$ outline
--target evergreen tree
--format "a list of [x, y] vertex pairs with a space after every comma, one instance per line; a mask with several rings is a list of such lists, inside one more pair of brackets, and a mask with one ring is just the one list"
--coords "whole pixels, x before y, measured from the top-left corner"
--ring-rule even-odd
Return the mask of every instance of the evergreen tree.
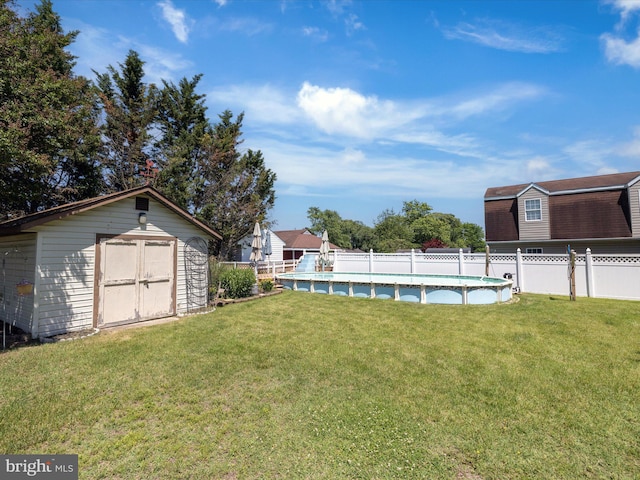
[[7, 0], [0, 0], [0, 169], [0, 218], [34, 212], [63, 203], [97, 195], [102, 187], [99, 167], [95, 160], [95, 153], [99, 145], [99, 136], [96, 127], [97, 112], [91, 87], [87, 79], [73, 75], [74, 58], [66, 49], [75, 39], [77, 32], [64, 33], [60, 24], [60, 18], [53, 10], [51, 0], [42, 0], [26, 18], [20, 18], [15, 11], [14, 2]]
[[102, 128], [104, 143], [100, 158], [103, 168], [108, 190], [112, 192], [124, 190], [147, 183], [143, 174], [148, 165], [147, 160], [151, 161], [149, 154], [151, 139], [150, 131], [156, 115], [155, 104], [156, 87], [143, 83], [144, 71], [144, 63], [136, 52], [130, 49], [124, 62], [119, 64], [120, 72], [112, 66], [107, 67], [107, 72], [100, 74], [96, 72], [97, 89], [104, 117]]
[[195, 193], [202, 189], [202, 178], [198, 175], [207, 153], [206, 144], [211, 138], [211, 129], [207, 120], [204, 102], [205, 95], [197, 94], [195, 88], [203, 75], [195, 75], [191, 81], [184, 78], [176, 85], [163, 81], [164, 86], [158, 97], [157, 107], [158, 117], [158, 128], [161, 135], [154, 147], [154, 159], [159, 169], [159, 173], [153, 185], [175, 203], [186, 209], [193, 208]]
[[194, 211], [199, 218], [207, 223], [223, 237], [219, 252], [220, 258], [231, 258], [240, 240], [251, 233], [256, 221], [264, 225], [267, 214], [275, 202], [274, 184], [277, 175], [265, 166], [262, 152], [249, 150], [243, 154], [238, 150], [241, 143], [243, 113], [239, 114], [234, 122], [232, 112], [228, 110], [219, 115], [220, 122], [213, 127], [211, 140], [208, 146], [208, 153], [200, 169], [201, 183], [194, 198]]

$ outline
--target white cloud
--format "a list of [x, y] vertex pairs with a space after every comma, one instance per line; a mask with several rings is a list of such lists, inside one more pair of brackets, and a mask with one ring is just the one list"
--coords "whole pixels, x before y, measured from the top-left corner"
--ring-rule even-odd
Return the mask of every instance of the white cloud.
[[324, 88], [305, 82], [299, 91], [297, 97], [297, 105], [306, 116], [320, 129], [329, 135], [350, 136], [362, 139], [396, 140], [404, 142], [446, 146], [452, 148], [468, 147], [470, 139], [467, 135], [446, 136], [433, 125], [444, 121], [448, 124], [479, 115], [487, 115], [510, 107], [519, 102], [538, 98], [546, 93], [545, 89], [531, 84], [513, 83], [498, 86], [490, 91], [460, 100], [443, 99], [427, 100], [420, 99], [400, 102], [380, 99], [376, 96], [367, 96], [348, 88]]
[[374, 138], [381, 135], [381, 131], [389, 127], [397, 128], [399, 124], [412, 120], [410, 114], [402, 114], [393, 102], [380, 100], [375, 96], [365, 96], [349, 88], [323, 88], [305, 82], [298, 93], [297, 98], [297, 105], [316, 126], [328, 134], [346, 135], [361, 138]]
[[328, 40], [329, 36], [328, 32], [326, 30], [315, 27], [311, 27], [305, 26], [302, 30], [303, 35], [314, 39], [321, 42], [324, 42]]
[[189, 34], [188, 18], [184, 10], [176, 9], [171, 1], [172, 0], [163, 0], [158, 3], [162, 11], [163, 18], [169, 23], [176, 38], [182, 43], [187, 43]]
[[326, 7], [333, 15], [338, 16], [344, 13], [346, 8], [352, 4], [352, 0], [329, 0], [324, 3]]
[[477, 20], [476, 23], [460, 23], [454, 27], [442, 29], [446, 38], [468, 41], [492, 48], [509, 51], [527, 53], [549, 53], [561, 51], [562, 45], [562, 36], [555, 30], [544, 27], [526, 27], [495, 20]]
[[605, 56], [608, 61], [617, 65], [628, 65], [635, 68], [640, 68], [640, 31], [635, 30], [629, 38], [624, 38], [623, 28], [633, 13], [640, 12], [640, 1], [636, 0], [607, 0], [606, 3], [613, 5], [615, 9], [620, 11], [620, 21], [615, 27], [617, 34], [607, 33], [602, 34], [600, 38], [603, 45]]
[[356, 149], [349, 147], [344, 150], [341, 154], [342, 161], [348, 164], [359, 163], [363, 163], [366, 157], [364, 152], [362, 150]]
[[554, 170], [548, 159], [540, 156], [536, 156], [526, 161], [526, 175], [534, 181], [550, 178], [550, 172], [553, 172]]
[[111, 65], [118, 69], [118, 63], [123, 63], [129, 50], [136, 50], [144, 62], [145, 82], [160, 84], [162, 79], [173, 81], [180, 76], [183, 71], [192, 67], [192, 63], [181, 55], [136, 41], [130, 38], [115, 34], [107, 29], [99, 28], [80, 22], [75, 22], [70, 26], [80, 32], [76, 40], [70, 47], [71, 52], [78, 57], [77, 64], [74, 70], [76, 74], [94, 78], [93, 70], [102, 73], [106, 72], [107, 66]]
[[218, 4], [219, 7], [223, 7], [227, 4], [227, 0], [214, 0], [214, 3]]
[[376, 96], [367, 96], [353, 89], [340, 87], [326, 88], [305, 82], [297, 93], [284, 91], [269, 85], [254, 85], [248, 84], [219, 87], [208, 92], [207, 99], [211, 109], [221, 110], [228, 108], [235, 112], [244, 111], [253, 128], [264, 133], [268, 131], [275, 137], [331, 144], [345, 148], [344, 143], [355, 144], [358, 149], [340, 157], [346, 160], [363, 162], [366, 158], [361, 153], [360, 145], [376, 145], [381, 148], [402, 145], [418, 145], [444, 153], [466, 159], [487, 159], [486, 146], [470, 132], [461, 130], [459, 123], [474, 115], [490, 115], [495, 112], [500, 112], [500, 118], [504, 117], [503, 111], [522, 101], [538, 97], [545, 90], [529, 84], [512, 84], [500, 85], [491, 90], [461, 99], [421, 99], [397, 101], [381, 99]]
[[287, 96], [284, 92], [269, 85], [260, 86], [245, 84], [216, 88], [207, 92], [207, 101], [217, 108], [230, 109], [235, 113], [245, 111], [245, 117], [253, 123], [271, 126], [276, 125], [290, 125], [302, 121], [300, 111], [291, 103], [291, 96]]
[[[161, 80], [172, 81], [176, 81], [177, 77], [182, 76], [182, 72], [192, 66], [192, 62], [184, 59], [181, 55], [162, 49], [144, 44], [123, 39], [126, 43], [130, 44], [132, 48], [138, 52], [144, 62], [145, 80], [150, 83], [154, 83], [161, 86]], [[122, 58], [121, 63], [124, 59], [124, 54]]]
[[[409, 156], [376, 154], [348, 148], [344, 150], [336, 150], [329, 147], [305, 146], [296, 143], [275, 141], [267, 138], [254, 138], [255, 146], [263, 152], [268, 167], [277, 173], [278, 181], [287, 195], [309, 196], [320, 191], [363, 192], [380, 196], [421, 195], [426, 191], [435, 197], [454, 198], [474, 198], [481, 195], [487, 184], [487, 179], [495, 174], [496, 165], [480, 165], [476, 163], [467, 165], [456, 165], [451, 161], [444, 161], [438, 158], [416, 158]], [[451, 188], [454, 174], [457, 188]], [[352, 155], [356, 156], [358, 161], [349, 161]]]
[[620, 10], [621, 19], [621, 23], [624, 24], [630, 15], [634, 12], [640, 10], [640, 2], [637, 0], [606, 0], [605, 3], [613, 5], [614, 9]]
[[537, 98], [546, 93], [546, 90], [536, 85], [518, 82], [514, 82], [499, 86], [487, 93], [482, 94], [460, 102], [448, 109], [449, 113], [459, 117], [464, 118], [489, 112], [503, 109], [516, 102]]
[[354, 14], [349, 14], [345, 19], [345, 23], [347, 30], [347, 35], [351, 35], [357, 31], [361, 30], [365, 30], [366, 28], [363, 23], [359, 20], [358, 16]]
[[640, 36], [629, 42], [628, 42], [621, 38], [610, 34], [603, 34], [600, 39], [604, 42], [605, 54], [608, 61], [618, 65], [628, 65], [636, 68], [640, 68]]
[[634, 129], [634, 138], [630, 141], [623, 144], [619, 146], [616, 150], [618, 154], [625, 157], [629, 157], [637, 159], [640, 159], [640, 126], [636, 126]]
[[[561, 151], [570, 159], [572, 164], [585, 172], [604, 171], [608, 168], [608, 163], [615, 152], [615, 148], [606, 141], [597, 139], [577, 141], [568, 145]], [[580, 176], [580, 173], [574, 176]]]
[[219, 30], [224, 31], [242, 33], [251, 36], [269, 32], [274, 28], [270, 23], [265, 23], [255, 18], [249, 17], [238, 17], [236, 18], [230, 18], [219, 24]]

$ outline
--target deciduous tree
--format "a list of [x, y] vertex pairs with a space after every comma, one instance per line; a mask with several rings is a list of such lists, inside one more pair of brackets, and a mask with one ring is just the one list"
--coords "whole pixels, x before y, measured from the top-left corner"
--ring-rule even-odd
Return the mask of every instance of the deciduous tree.
[[311, 223], [310, 231], [319, 236], [325, 230], [327, 230], [330, 242], [345, 249], [357, 249], [368, 250], [373, 244], [373, 229], [358, 221], [343, 219], [335, 210], [321, 210], [316, 207], [310, 207], [307, 211], [307, 217]]
[[74, 57], [65, 49], [75, 40], [77, 32], [64, 33], [58, 16], [53, 10], [51, 1], [43, 0], [36, 6], [36, 10], [23, 19], [16, 13], [14, 2], [0, 0], [0, 170], [0, 217], [30, 213], [66, 202], [97, 195], [102, 187], [99, 167], [95, 159], [95, 153], [99, 145], [99, 136], [96, 127], [97, 112], [94, 97], [88, 79], [73, 75]]

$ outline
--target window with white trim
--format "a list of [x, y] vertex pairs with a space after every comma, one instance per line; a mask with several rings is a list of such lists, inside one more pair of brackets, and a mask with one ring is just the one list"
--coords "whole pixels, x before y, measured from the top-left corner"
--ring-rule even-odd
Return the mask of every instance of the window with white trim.
[[525, 199], [525, 221], [539, 221], [542, 219], [541, 210], [541, 199]]
[[541, 254], [543, 253], [543, 249], [541, 248], [526, 248], [525, 253], [528, 254]]

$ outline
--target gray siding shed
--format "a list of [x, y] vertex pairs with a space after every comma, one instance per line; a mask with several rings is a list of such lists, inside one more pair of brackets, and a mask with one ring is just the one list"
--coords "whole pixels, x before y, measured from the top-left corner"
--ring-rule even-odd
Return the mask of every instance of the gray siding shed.
[[[188, 294], [188, 259], [184, 257], [191, 247], [186, 245], [192, 238], [200, 239], [199, 245], [204, 245], [219, 236], [207, 226], [198, 221], [150, 187], [140, 187], [127, 191], [60, 207], [9, 222], [0, 223], [0, 251], [15, 248], [25, 257], [25, 276], [33, 285], [33, 294], [20, 297], [23, 311], [15, 324], [35, 337], [43, 337], [95, 327], [109, 326], [102, 322], [106, 285], [114, 291], [127, 280], [117, 279], [110, 284], [104, 282], [105, 271], [112, 272], [117, 269], [117, 257], [104, 256], [102, 268], [96, 262], [100, 251], [105, 249], [107, 239], [114, 239], [113, 245], [162, 245], [172, 247], [162, 252], [173, 252], [173, 258], [165, 262], [158, 256], [154, 259], [143, 250], [131, 250], [144, 262], [160, 262], [165, 269], [167, 278], [163, 280], [161, 294], [171, 296], [160, 316], [182, 314], [195, 307], [206, 308], [206, 297], [195, 306]], [[146, 265], [146, 277], [133, 278], [129, 290], [121, 290], [120, 300], [149, 291], [149, 281], [156, 264]], [[113, 324], [147, 320], [152, 311], [146, 317], [133, 310]], [[19, 274], [17, 261], [12, 261], [12, 272], [5, 288], [12, 292]], [[15, 308], [15, 301], [7, 296], [4, 301], [4, 310]], [[145, 209], [140, 211], [137, 199], [144, 199]], [[146, 213], [146, 223], [139, 222], [139, 213]], [[117, 296], [110, 295], [107, 300], [113, 302]], [[137, 301], [130, 308], [139, 308]], [[5, 315], [5, 321], [12, 319]], [[135, 276], [139, 276], [137, 266]], [[200, 253], [206, 257], [206, 251]]]

